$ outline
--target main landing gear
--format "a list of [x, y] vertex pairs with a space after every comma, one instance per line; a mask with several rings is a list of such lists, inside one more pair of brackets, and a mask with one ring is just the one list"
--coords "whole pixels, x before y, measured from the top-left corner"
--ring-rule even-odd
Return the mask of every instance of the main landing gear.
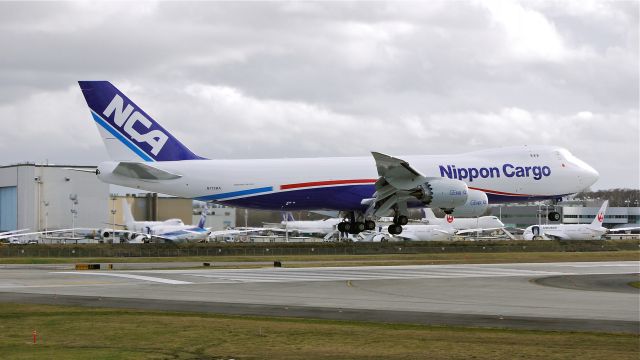
[[389, 225], [388, 230], [389, 234], [393, 235], [397, 235], [401, 233], [402, 233], [402, 226], [407, 224], [408, 222], [408, 217], [404, 215], [395, 215], [393, 219], [393, 224]]
[[337, 227], [338, 231], [355, 235], [363, 231], [368, 231], [375, 230], [376, 225], [374, 221], [370, 220], [365, 220], [362, 215], [356, 216], [355, 212], [350, 212], [347, 218], [338, 224]]
[[[362, 214], [356, 215], [354, 212], [350, 212], [346, 218], [337, 225], [337, 230], [342, 233], [357, 234], [363, 231], [372, 231], [376, 229], [376, 223], [371, 220], [364, 220]], [[389, 225], [388, 230], [389, 234], [396, 235], [402, 233], [402, 226], [407, 224], [409, 220], [406, 215], [396, 215], [393, 219], [393, 224]]]

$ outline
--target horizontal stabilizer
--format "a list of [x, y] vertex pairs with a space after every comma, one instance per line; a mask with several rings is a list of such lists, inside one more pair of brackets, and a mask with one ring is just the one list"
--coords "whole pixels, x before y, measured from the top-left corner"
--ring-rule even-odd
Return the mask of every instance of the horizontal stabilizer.
[[146, 180], [174, 180], [182, 177], [182, 176], [152, 167], [143, 163], [133, 162], [120, 162], [113, 171], [113, 174], [125, 177]]

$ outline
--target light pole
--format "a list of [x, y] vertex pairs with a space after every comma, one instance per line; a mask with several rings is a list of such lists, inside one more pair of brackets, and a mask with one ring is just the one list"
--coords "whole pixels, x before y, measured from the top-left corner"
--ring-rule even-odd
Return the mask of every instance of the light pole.
[[112, 217], [112, 242], [113, 242], [115, 231], [115, 221], [116, 207], [115, 209], [116, 198], [114, 195], [112, 198], [112, 209], [110, 210]]
[[43, 201], [43, 204], [45, 208], [45, 229], [44, 227], [45, 233], [44, 231], [45, 238], [48, 237], [48, 210], [49, 202], [47, 201]]
[[296, 203], [293, 201], [287, 201], [283, 207], [283, 213], [285, 213], [285, 241], [287, 244], [289, 239], [288, 228], [288, 215], [286, 212], [287, 206], [294, 204]]
[[77, 204], [78, 206], [77, 194], [70, 194], [69, 199], [71, 200], [72, 204], [71, 212], [72, 216], [72, 238], [75, 239], [75, 222], [77, 214]]

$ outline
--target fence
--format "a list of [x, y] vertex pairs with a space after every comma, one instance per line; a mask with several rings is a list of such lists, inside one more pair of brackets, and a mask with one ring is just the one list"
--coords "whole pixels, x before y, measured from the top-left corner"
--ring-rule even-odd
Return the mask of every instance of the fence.
[[640, 246], [640, 240], [610, 240], [606, 241], [515, 241], [485, 242], [437, 242], [419, 243], [413, 242], [377, 243], [288, 244], [222, 244], [218, 243], [200, 244], [142, 244], [138, 245], [126, 244], [44, 245], [0, 245], [0, 258], [14, 258], [18, 257], [41, 258], [110, 258], [133, 257], [209, 257], [228, 256], [243, 257], [266, 256], [350, 255], [416, 254], [433, 253], [534, 252], [572, 252], [638, 250]]

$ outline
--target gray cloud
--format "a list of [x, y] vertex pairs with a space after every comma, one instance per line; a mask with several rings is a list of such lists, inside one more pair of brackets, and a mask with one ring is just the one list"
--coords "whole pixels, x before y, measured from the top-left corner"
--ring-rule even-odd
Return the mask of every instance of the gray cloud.
[[602, 173], [596, 188], [639, 187], [638, 2], [598, 2], [440, 2], [321, 3], [317, 2], [253, 3], [154, 2], [132, 3], [106, 2], [0, 3], [0, 125], [0, 163], [49, 160], [59, 163], [94, 164], [107, 158], [75, 81], [82, 79], [107, 79], [125, 90], [129, 96], [197, 152], [212, 157], [230, 158], [365, 155], [372, 149], [398, 154], [462, 152], [497, 146], [525, 144], [552, 144], [567, 147]]

